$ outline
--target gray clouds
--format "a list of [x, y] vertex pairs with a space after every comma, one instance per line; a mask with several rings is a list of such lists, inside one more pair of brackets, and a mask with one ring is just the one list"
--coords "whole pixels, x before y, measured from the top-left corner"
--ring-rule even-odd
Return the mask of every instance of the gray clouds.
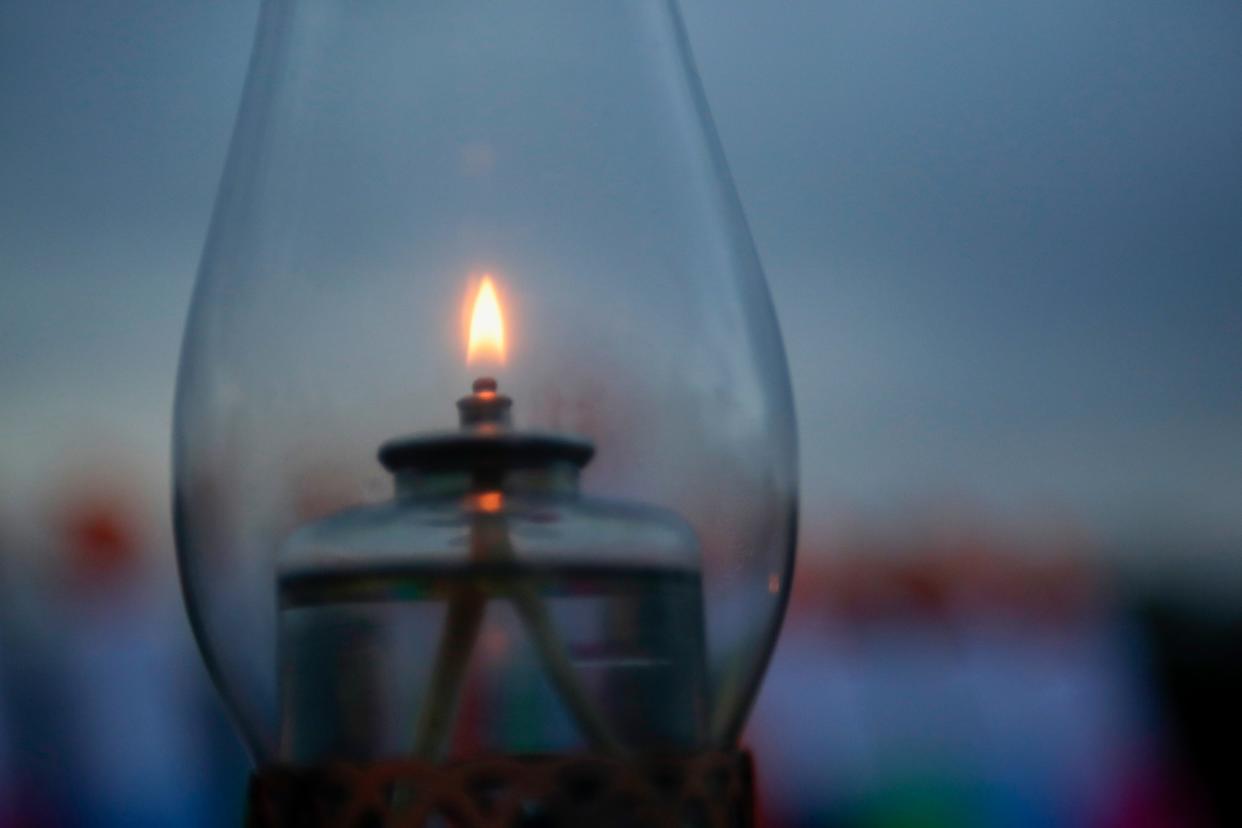
[[[1210, 530], [1242, 535], [1233, 492], [1242, 491], [1242, 383], [1237, 382], [1242, 306], [1242, 14], [1234, 4], [1058, 0], [1042, 3], [791, 2], [779, 4], [686, 0], [684, 6], [707, 89], [769, 275], [788, 341], [802, 428], [807, 508], [812, 521], [843, 508], [891, 509], [908, 499], [949, 490], [1000, 508], [1052, 501], [1111, 532], [1152, 511]], [[57, 457], [81, 429], [116, 430], [155, 467], [162, 463], [180, 327], [244, 72], [257, 4], [29, 1], [10, 4], [0, 31], [0, 410], [0, 476], [11, 490]]]

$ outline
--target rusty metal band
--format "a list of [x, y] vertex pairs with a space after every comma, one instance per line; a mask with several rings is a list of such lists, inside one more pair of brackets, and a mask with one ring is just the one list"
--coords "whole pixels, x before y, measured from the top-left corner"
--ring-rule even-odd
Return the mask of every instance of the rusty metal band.
[[609, 828], [751, 828], [754, 824], [753, 766], [749, 752], [704, 752], [685, 756], [624, 759], [589, 756], [486, 757], [436, 764], [414, 760], [316, 766], [268, 766], [251, 777], [246, 822], [248, 828], [564, 828], [571, 826]]

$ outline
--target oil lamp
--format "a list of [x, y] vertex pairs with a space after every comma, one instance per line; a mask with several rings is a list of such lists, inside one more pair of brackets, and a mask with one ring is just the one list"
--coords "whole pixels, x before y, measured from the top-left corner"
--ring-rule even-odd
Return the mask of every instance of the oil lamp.
[[489, 4], [265, 0], [249, 78], [187, 325], [176, 404], [174, 501], [180, 570], [188, 609], [204, 658], [256, 762], [248, 820], [254, 825], [572, 825], [597, 820], [619, 825], [747, 824], [750, 764], [737, 743], [779, 629], [792, 571], [796, 515], [796, 453], [791, 397], [781, 342], [760, 267], [709, 121], [676, 6], [670, 2]]

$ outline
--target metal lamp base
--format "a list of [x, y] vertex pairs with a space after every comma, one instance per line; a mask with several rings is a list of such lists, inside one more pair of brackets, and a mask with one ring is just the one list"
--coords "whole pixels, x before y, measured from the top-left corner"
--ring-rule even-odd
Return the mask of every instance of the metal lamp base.
[[250, 828], [571, 828], [750, 828], [754, 823], [753, 766], [749, 753], [738, 751], [632, 759], [581, 756], [485, 757], [441, 764], [412, 760], [317, 766], [272, 766], [256, 772], [251, 778], [246, 825]]

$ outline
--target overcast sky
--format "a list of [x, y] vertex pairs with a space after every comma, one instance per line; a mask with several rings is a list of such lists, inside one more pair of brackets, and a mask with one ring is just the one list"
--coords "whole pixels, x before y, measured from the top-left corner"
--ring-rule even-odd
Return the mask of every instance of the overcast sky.
[[[1225, 0], [1044, 0], [1033, 2], [799, 0], [771, 3], [690, 0], [683, 5], [709, 97], [765, 264], [787, 338], [801, 423], [805, 512], [813, 529], [837, 515], [865, 511], [889, 517], [926, 498], [962, 501], [987, 512], [1057, 510], [1110, 534], [1161, 524], [1210, 537], [1242, 538], [1242, 32], [1242, 6]], [[257, 3], [148, 0], [9, 0], [0, 16], [0, 490], [7, 511], [17, 511], [84, 447], [109, 441], [163, 499], [170, 407], [181, 326], [246, 67]]]

